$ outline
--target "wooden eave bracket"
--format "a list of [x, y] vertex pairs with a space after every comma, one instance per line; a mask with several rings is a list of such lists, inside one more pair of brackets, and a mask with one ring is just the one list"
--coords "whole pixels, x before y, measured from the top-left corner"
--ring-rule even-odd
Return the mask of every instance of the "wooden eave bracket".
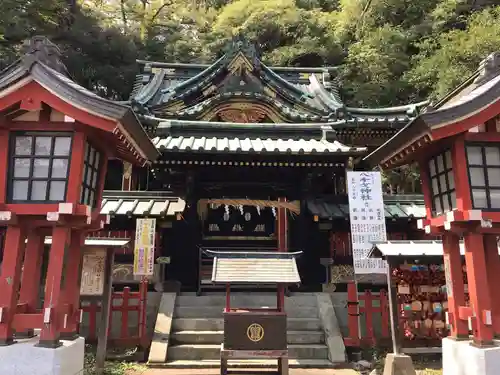
[[132, 156], [134, 160], [137, 164], [141, 166], [145, 166], [148, 162], [148, 160], [142, 157], [135, 146], [132, 144], [118, 127], [115, 127], [115, 129], [113, 129], [113, 133], [117, 138], [118, 140]]
[[0, 211], [0, 223], [3, 224], [7, 224], [14, 225], [18, 223], [18, 219], [17, 214], [11, 211]]
[[487, 218], [485, 218], [482, 210], [472, 209], [474, 210], [468, 210], [462, 211], [454, 210], [433, 218], [431, 219], [421, 219], [417, 221], [417, 228], [425, 230], [426, 234], [439, 234], [445, 231], [451, 231], [459, 233], [470, 231], [473, 229], [481, 230], [482, 229], [498, 229], [498, 225]]
[[46, 220], [50, 222], [56, 222], [60, 223], [65, 222], [73, 217], [85, 217], [89, 222], [89, 218], [91, 219], [92, 212], [92, 208], [87, 205], [83, 205], [63, 202], [58, 204], [58, 211], [47, 212], [46, 216]]

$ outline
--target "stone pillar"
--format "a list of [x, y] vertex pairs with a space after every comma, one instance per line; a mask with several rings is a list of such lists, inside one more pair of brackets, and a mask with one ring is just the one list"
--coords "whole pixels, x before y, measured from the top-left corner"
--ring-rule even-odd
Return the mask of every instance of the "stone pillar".
[[25, 246], [25, 231], [21, 227], [8, 225], [6, 232], [6, 236], [3, 255], [3, 261], [1, 267], [0, 274], [0, 346], [5, 346], [13, 343], [13, 321], [17, 306], [18, 294], [21, 278], [22, 259]]
[[443, 235], [443, 243], [444, 261], [448, 301], [448, 321], [450, 325], [450, 337], [457, 339], [468, 339], [468, 324], [466, 321], [459, 319], [459, 306], [465, 306], [465, 295], [462, 268], [462, 263], [460, 251], [460, 240], [458, 235], [446, 231]]
[[64, 306], [63, 325], [61, 329], [61, 338], [71, 340], [78, 338], [79, 315], [80, 295], [81, 267], [85, 235], [82, 231], [74, 230], [71, 234], [67, 263], [65, 267], [64, 283], [62, 292], [61, 303]]
[[43, 312], [44, 324], [40, 334], [40, 340], [38, 346], [52, 348], [56, 348], [61, 346], [60, 340], [60, 332], [62, 324], [62, 304], [63, 300], [62, 296], [64, 268], [65, 263], [67, 263], [66, 255], [69, 249], [70, 230], [66, 227], [54, 227], [52, 237], [52, 243], [49, 255], [49, 261], [46, 280], [45, 291], [45, 300]]
[[[38, 231], [34, 230], [27, 234], [28, 241], [26, 247], [23, 265], [21, 287], [19, 301], [20, 304], [27, 304], [27, 313], [33, 313], [37, 310], [40, 294], [41, 273], [44, 250], [44, 235], [41, 235]], [[34, 329], [29, 329], [23, 332], [16, 332], [16, 336], [34, 337]]]
[[491, 345], [493, 341], [492, 312], [492, 308], [491, 297], [489, 292], [485, 252], [483, 241], [483, 235], [478, 233], [467, 233], [464, 238], [465, 242], [465, 255], [467, 270], [467, 275], [470, 299], [471, 305], [473, 309], [475, 318], [475, 325], [473, 333], [473, 344], [480, 347]]
[[[500, 257], [498, 253], [498, 247], [496, 235], [488, 234], [484, 236], [484, 244], [487, 269], [486, 271], [487, 275], [490, 298], [494, 296], [498, 293], [497, 289], [500, 285]], [[495, 337], [500, 338], [500, 300], [497, 298], [492, 298], [492, 315], [494, 335]]]

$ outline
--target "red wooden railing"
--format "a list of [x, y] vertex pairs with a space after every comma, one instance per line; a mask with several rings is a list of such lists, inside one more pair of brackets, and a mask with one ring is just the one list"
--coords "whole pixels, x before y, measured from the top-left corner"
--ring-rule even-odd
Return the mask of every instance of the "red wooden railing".
[[[348, 286], [347, 313], [348, 311], [348, 336], [343, 339], [346, 346], [355, 347], [360, 347], [366, 345], [375, 345], [381, 341], [385, 341], [390, 338], [388, 297], [386, 291], [382, 291], [378, 294], [374, 294], [369, 290], [358, 295], [356, 283], [350, 282]], [[377, 337], [375, 333], [373, 321], [374, 321], [374, 314], [380, 315], [381, 327], [380, 335]], [[365, 335], [361, 334], [360, 323], [364, 319]], [[379, 302], [378, 306], [373, 305], [378, 300]], [[362, 300], [363, 305], [359, 304]]]
[[[109, 317], [108, 336], [108, 345], [116, 347], [127, 347], [138, 346], [143, 348], [147, 347], [148, 341], [146, 327], [147, 287], [148, 288], [147, 282], [140, 282], [139, 292], [131, 292], [129, 287], [125, 287], [122, 292], [112, 292], [112, 304], [111, 313]], [[101, 311], [100, 302], [91, 300], [82, 300], [81, 302], [83, 313], [88, 315], [89, 328], [86, 340], [94, 343], [97, 339], [97, 328], [98, 324], [97, 313]], [[121, 313], [120, 328], [118, 337], [112, 335], [113, 317], [112, 313], [117, 311]], [[128, 315], [133, 312], [137, 312], [137, 332], [130, 333], [129, 326], [132, 318]], [[137, 300], [135, 305], [130, 303]]]

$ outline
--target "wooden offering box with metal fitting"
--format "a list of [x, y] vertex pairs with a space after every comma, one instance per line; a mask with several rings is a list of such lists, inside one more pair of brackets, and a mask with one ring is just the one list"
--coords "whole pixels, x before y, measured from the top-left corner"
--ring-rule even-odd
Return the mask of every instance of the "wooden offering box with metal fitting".
[[235, 309], [228, 312], [224, 312], [224, 348], [228, 350], [247, 350], [251, 351], [258, 350], [287, 350], [287, 321], [285, 312], [259, 310], [255, 311], [239, 309]]
[[[295, 258], [299, 253], [278, 252], [254, 252], [250, 253], [238, 252], [216, 252], [207, 250], [206, 253], [214, 257], [212, 276], [212, 282], [226, 284], [226, 305], [223, 313], [224, 319], [224, 338], [221, 347], [221, 360], [220, 375], [226, 375], [232, 373], [228, 368], [228, 360], [235, 359], [276, 359], [278, 363], [277, 372], [281, 375], [288, 375], [287, 318], [284, 308], [284, 285], [299, 283], [300, 279], [296, 265]], [[230, 283], [237, 283], [268, 284], [273, 283], [277, 284], [276, 308], [257, 308], [231, 307]]]

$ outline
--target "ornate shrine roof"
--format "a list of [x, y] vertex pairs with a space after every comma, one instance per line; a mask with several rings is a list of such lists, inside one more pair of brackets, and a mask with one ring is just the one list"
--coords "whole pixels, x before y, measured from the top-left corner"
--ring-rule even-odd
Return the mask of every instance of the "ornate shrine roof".
[[237, 123], [253, 122], [298, 123], [312, 122], [333, 123], [340, 129], [351, 124], [364, 125], [382, 124], [386, 127], [401, 127], [417, 115], [419, 111], [427, 102], [388, 108], [359, 108], [346, 106], [340, 97], [336, 81], [330, 77], [335, 74], [336, 68], [299, 68], [269, 67], [262, 62], [256, 48], [244, 40], [236, 39], [226, 47], [222, 57], [210, 65], [163, 63], [159, 62], [139, 61], [142, 71], [138, 74], [131, 98], [131, 102], [135, 110], [143, 115], [159, 119], [178, 119], [196, 121], [223, 121]]
[[[147, 134], [130, 106], [102, 98], [71, 80], [68, 75], [66, 68], [60, 59], [60, 52], [57, 46], [44, 37], [34, 37], [24, 45], [25, 54], [19, 60], [0, 72], [0, 108], [5, 115], [18, 116], [27, 110], [40, 110], [42, 100], [35, 95], [42, 93], [44, 97], [44, 103], [67, 115], [66, 110], [71, 109], [73, 120], [79, 121], [88, 126], [93, 126], [108, 133], [112, 134], [117, 141], [115, 148], [116, 153], [122, 157], [134, 160], [139, 164], [144, 164], [148, 161], [156, 159], [158, 155]], [[23, 98], [21, 91], [26, 88], [31, 95]], [[13, 95], [14, 91], [20, 94]]]
[[[500, 51], [490, 55], [482, 61], [477, 71], [460, 85], [436, 103], [429, 106], [427, 110], [411, 121], [384, 144], [370, 154], [365, 159], [370, 165], [382, 164], [385, 168], [392, 167], [411, 162], [413, 153], [426, 144], [443, 139], [455, 134], [467, 131], [476, 127], [480, 131], [479, 127], [498, 114], [498, 110], [492, 109], [492, 105], [497, 102], [500, 95]], [[452, 127], [460, 123], [460, 126]]]

